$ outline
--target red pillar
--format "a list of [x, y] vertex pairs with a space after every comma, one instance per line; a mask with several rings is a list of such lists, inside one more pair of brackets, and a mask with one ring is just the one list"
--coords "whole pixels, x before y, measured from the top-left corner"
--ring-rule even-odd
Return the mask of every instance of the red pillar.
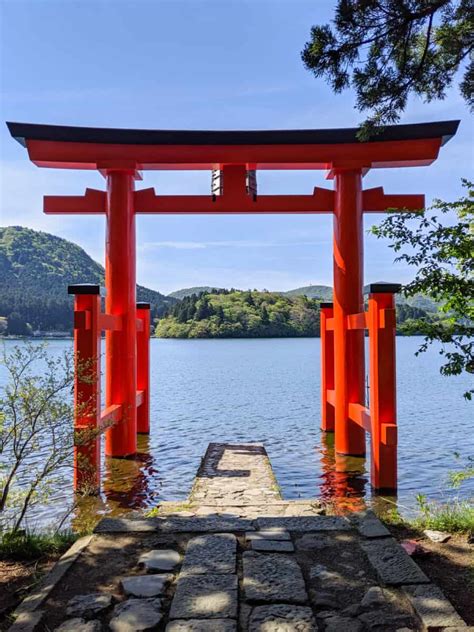
[[101, 307], [100, 286], [91, 284], [69, 285], [67, 293], [75, 295], [74, 306], [74, 355], [75, 369], [74, 392], [74, 427], [75, 433], [73, 483], [75, 491], [86, 493], [97, 493], [100, 487], [100, 425], [101, 403], [100, 378], [101, 371], [100, 362], [100, 348], [101, 332], [99, 326]]
[[396, 324], [394, 296], [393, 292], [399, 291], [400, 286], [395, 284], [386, 286], [374, 284], [370, 287], [368, 314], [369, 327], [370, 383], [371, 451], [371, 482], [373, 487], [378, 490], [395, 490], [397, 486], [397, 442], [396, 379], [395, 344]]
[[334, 250], [334, 340], [335, 362], [335, 448], [337, 453], [351, 455], [365, 455], [365, 432], [348, 415], [349, 403], [364, 403], [364, 382], [365, 378], [364, 353], [364, 331], [347, 330], [347, 315], [363, 312], [363, 222], [362, 199], [362, 177], [360, 169], [349, 170], [335, 169]]
[[142, 325], [141, 330], [137, 332], [137, 390], [143, 392], [142, 401], [137, 410], [137, 433], [149, 434], [150, 428], [149, 412], [150, 408], [150, 387], [149, 389], [150, 373], [149, 346], [150, 342], [150, 303], [139, 302], [136, 306], [137, 310], [137, 318], [141, 321]]
[[334, 391], [334, 332], [327, 329], [327, 321], [333, 318], [333, 307], [332, 303], [321, 303], [320, 320], [321, 342], [321, 430], [327, 432], [334, 432], [334, 406], [328, 402], [328, 391]]
[[122, 404], [122, 419], [106, 432], [106, 455], [116, 457], [124, 457], [135, 453], [137, 424], [136, 405], [136, 254], [135, 219], [133, 204], [134, 178], [135, 170], [108, 170], [107, 175], [107, 216], [106, 239], [106, 313], [121, 317], [121, 328], [115, 331], [106, 331], [106, 407], [116, 404]]

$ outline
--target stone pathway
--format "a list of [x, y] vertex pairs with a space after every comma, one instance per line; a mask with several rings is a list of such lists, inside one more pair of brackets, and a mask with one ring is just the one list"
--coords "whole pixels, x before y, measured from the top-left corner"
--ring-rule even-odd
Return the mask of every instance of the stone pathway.
[[281, 495], [263, 444], [230, 444], [210, 443], [198, 471], [190, 497], [191, 501], [206, 506], [216, 506], [261, 505], [277, 500], [281, 500]]
[[95, 536], [54, 589], [44, 597], [40, 610], [32, 613], [30, 628], [24, 617], [9, 629], [16, 632], [38, 629], [72, 632], [159, 630], [166, 632], [346, 632], [471, 631], [444, 597], [371, 512], [353, 514], [348, 517], [326, 516], [318, 501], [284, 501], [278, 492], [266, 452], [261, 445], [232, 445], [210, 444], [188, 503], [164, 503], [155, 518], [105, 519], [98, 525]]

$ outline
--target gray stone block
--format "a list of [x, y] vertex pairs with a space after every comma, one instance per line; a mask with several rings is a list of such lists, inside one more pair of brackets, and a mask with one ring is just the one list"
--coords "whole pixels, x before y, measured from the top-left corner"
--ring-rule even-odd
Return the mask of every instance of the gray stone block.
[[237, 618], [237, 575], [223, 575], [205, 575], [185, 576], [179, 578], [175, 595], [171, 606], [170, 619], [204, 619]]
[[330, 537], [324, 534], [306, 534], [300, 538], [296, 542], [296, 546], [298, 550], [317, 550], [325, 548], [331, 545], [332, 541]]
[[183, 518], [176, 516], [177, 517], [162, 518], [158, 530], [165, 533], [177, 532], [182, 533], [188, 532], [201, 533], [209, 532], [213, 533], [238, 532], [250, 531], [254, 529], [252, 520], [243, 518], [211, 516], [197, 516], [189, 518]]
[[419, 586], [405, 586], [403, 589], [420, 619], [427, 630], [434, 628], [450, 626], [465, 626], [465, 623], [455, 610], [452, 605], [437, 586], [431, 584]]
[[191, 619], [189, 620], [174, 620], [169, 623], [166, 628], [166, 632], [237, 632], [237, 624], [235, 620], [229, 619]]
[[365, 629], [378, 631], [393, 630], [395, 626], [399, 627], [414, 626], [416, 625], [409, 615], [396, 613], [389, 609], [378, 609], [363, 613], [358, 616], [359, 620], [365, 625]]
[[335, 616], [325, 620], [325, 632], [361, 632], [363, 629], [363, 624], [357, 619], [347, 617], [339, 616]]
[[108, 518], [107, 518], [103, 518], [96, 526], [93, 533], [116, 533], [139, 532], [153, 532], [158, 530], [159, 519], [155, 518], [143, 519]]
[[250, 601], [256, 601], [269, 602], [278, 601], [290, 603], [306, 603], [307, 595], [301, 570], [296, 560], [292, 557], [273, 553], [265, 554], [249, 551], [243, 554], [243, 586], [246, 599]]
[[364, 608], [370, 608], [382, 606], [386, 605], [387, 601], [384, 594], [382, 589], [378, 586], [373, 586], [368, 589], [365, 594], [362, 600], [360, 605]]
[[81, 618], [74, 618], [64, 621], [59, 627], [55, 628], [54, 632], [102, 632], [102, 625], [100, 621], [96, 620], [86, 621]]
[[156, 597], [164, 594], [167, 587], [173, 579], [173, 575], [169, 574], [158, 575], [131, 576], [122, 579], [120, 583], [124, 593], [128, 596], [143, 598], [146, 597]]
[[267, 529], [259, 531], [247, 533], [245, 535], [246, 539], [250, 541], [259, 540], [268, 540], [289, 541], [291, 538], [289, 533], [287, 530], [280, 528], [276, 528], [272, 529]]
[[236, 571], [236, 554], [237, 542], [236, 537], [232, 534], [206, 534], [194, 538], [189, 541], [181, 571], [181, 577], [185, 575], [216, 574], [234, 574]]
[[357, 525], [359, 533], [365, 537], [369, 538], [390, 537], [390, 532], [381, 521], [377, 518], [373, 512], [367, 511], [364, 516], [360, 518]]
[[258, 606], [252, 609], [249, 622], [249, 631], [254, 632], [316, 632], [317, 626], [311, 608], [299, 606], [282, 604], [274, 604], [272, 605]]
[[350, 524], [346, 518], [334, 516], [304, 516], [300, 517], [265, 517], [256, 519], [259, 530], [263, 530], [274, 527], [280, 527], [289, 531], [299, 532], [326, 531], [347, 530], [351, 528]]
[[133, 598], [119, 604], [114, 608], [113, 617], [109, 623], [110, 629], [114, 632], [136, 632], [150, 630], [154, 630], [162, 620], [162, 604], [160, 599], [137, 599]]
[[392, 538], [384, 538], [362, 541], [360, 545], [367, 555], [370, 562], [376, 571], [381, 581], [388, 585], [417, 584], [429, 583], [429, 580], [423, 572], [418, 566], [408, 555], [402, 547]]
[[172, 549], [158, 549], [149, 551], [139, 556], [138, 565], [144, 567], [148, 572], [167, 571], [172, 571], [179, 564], [181, 557], [179, 553]]
[[252, 541], [252, 549], [256, 551], [267, 552], [294, 552], [294, 547], [292, 541], [278, 541], [270, 540], [259, 539]]
[[68, 617], [90, 619], [100, 614], [112, 605], [112, 596], [104, 593], [90, 593], [92, 594], [78, 595], [69, 600], [66, 607], [66, 613]]

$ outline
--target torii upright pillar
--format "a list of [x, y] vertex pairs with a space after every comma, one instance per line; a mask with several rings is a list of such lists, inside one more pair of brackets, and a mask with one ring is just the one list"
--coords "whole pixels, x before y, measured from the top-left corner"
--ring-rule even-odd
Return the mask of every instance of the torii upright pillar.
[[348, 315], [363, 312], [363, 216], [362, 193], [362, 174], [360, 169], [339, 169], [334, 169], [335, 183], [334, 227], [333, 234], [334, 287], [333, 294], [334, 316], [335, 435], [335, 448], [337, 453], [348, 455], [365, 455], [365, 432], [356, 422], [349, 417], [349, 403], [364, 403], [365, 358], [364, 345], [364, 330], [348, 330]]
[[106, 171], [107, 185], [106, 224], [106, 264], [105, 271], [106, 293], [106, 313], [120, 317], [121, 323], [120, 329], [106, 332], [106, 407], [116, 404], [122, 404], [122, 421], [106, 430], [106, 456], [123, 457], [135, 454], [137, 442], [136, 438], [137, 428], [136, 394], [137, 389], [136, 342], [136, 250], [135, 217], [133, 201], [135, 169], [111, 169]]

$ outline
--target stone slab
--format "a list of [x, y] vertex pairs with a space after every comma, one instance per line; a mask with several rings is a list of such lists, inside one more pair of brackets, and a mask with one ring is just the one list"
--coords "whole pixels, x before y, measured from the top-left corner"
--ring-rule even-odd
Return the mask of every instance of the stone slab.
[[8, 628], [8, 632], [32, 632], [38, 629], [41, 622], [44, 616], [44, 611], [40, 610], [36, 610], [34, 611], [28, 611], [20, 613], [15, 619], [14, 623]]
[[429, 583], [429, 579], [412, 559], [408, 555], [402, 547], [392, 538], [380, 538], [360, 542], [360, 545], [367, 555], [369, 560], [383, 583], [396, 586], [406, 584], [422, 584]]
[[89, 594], [78, 595], [69, 600], [66, 607], [66, 614], [70, 617], [81, 617], [86, 619], [90, 619], [100, 614], [112, 605], [112, 595], [103, 593], [97, 592]]
[[74, 618], [64, 621], [59, 627], [55, 628], [54, 632], [102, 632], [102, 625], [100, 621], [96, 620], [86, 621], [81, 618]]
[[252, 609], [249, 621], [249, 630], [252, 632], [316, 632], [317, 626], [311, 608], [300, 606], [281, 604], [274, 604], [272, 605], [258, 606]]
[[230, 619], [192, 619], [188, 620], [176, 620], [169, 623], [166, 628], [166, 632], [237, 632], [237, 621]]
[[95, 534], [112, 533], [148, 532], [154, 532], [158, 530], [159, 526], [159, 519], [155, 518], [132, 519], [122, 518], [103, 518], [96, 526], [94, 530]]
[[333, 540], [328, 536], [324, 534], [315, 533], [317, 534], [306, 534], [304, 535], [296, 541], [296, 546], [298, 550], [306, 550], [313, 551], [322, 549], [333, 545]]
[[206, 619], [237, 618], [237, 575], [198, 575], [180, 577], [178, 581], [176, 592], [171, 606], [170, 619]]
[[305, 603], [308, 599], [301, 570], [294, 557], [273, 553], [266, 554], [248, 551], [243, 554], [243, 587], [246, 599], [250, 601], [271, 602], [276, 601], [290, 603]]
[[367, 538], [390, 537], [390, 532], [384, 524], [377, 518], [373, 512], [368, 511], [359, 519], [357, 527], [360, 534]]
[[191, 518], [172, 517], [162, 519], [159, 530], [166, 533], [179, 532], [193, 532], [197, 533], [212, 532], [216, 533], [233, 532], [242, 532], [254, 530], [253, 520], [237, 517], [205, 516], [196, 516]]
[[139, 599], [131, 598], [119, 604], [114, 608], [113, 617], [109, 623], [109, 626], [112, 632], [136, 632], [156, 629], [163, 617], [161, 600], [152, 598], [148, 599]]
[[191, 539], [188, 543], [184, 560], [181, 570], [181, 576], [185, 575], [218, 574], [234, 574], [236, 571], [236, 557], [237, 541], [235, 535], [228, 533], [223, 534], [205, 534]]
[[257, 540], [268, 540], [289, 541], [291, 537], [288, 531], [284, 529], [280, 528], [275, 528], [271, 529], [267, 529], [259, 531], [246, 533], [245, 535], [246, 539], [250, 541]]
[[407, 596], [420, 619], [427, 630], [449, 626], [453, 627], [458, 626], [465, 626], [465, 623], [455, 610], [452, 605], [437, 586], [430, 584], [418, 586], [405, 586], [403, 590]]
[[294, 552], [294, 547], [292, 541], [280, 541], [272, 540], [258, 539], [251, 542], [251, 548], [256, 551], [269, 552]]
[[123, 591], [126, 595], [141, 598], [149, 598], [164, 595], [168, 586], [173, 579], [173, 575], [169, 574], [155, 574], [157, 575], [132, 576], [123, 578], [120, 583]]
[[363, 624], [357, 619], [346, 617], [341, 616], [337, 615], [337, 616], [332, 617], [325, 620], [325, 632], [361, 632], [364, 628]]
[[274, 527], [280, 527], [291, 532], [331, 531], [348, 530], [351, 526], [347, 519], [343, 517], [333, 516], [304, 516], [300, 517], [266, 517], [258, 518], [256, 522], [260, 531]]
[[105, 518], [99, 522], [93, 533], [127, 533], [144, 532], [175, 533], [226, 532], [237, 532], [250, 531], [254, 529], [253, 520], [242, 518], [228, 518], [212, 516], [196, 516], [191, 517], [173, 516], [168, 517], [139, 519], [109, 518]]
[[179, 564], [181, 557], [179, 553], [172, 549], [157, 549], [141, 554], [138, 561], [139, 566], [144, 567], [148, 572], [167, 571], [172, 571]]

